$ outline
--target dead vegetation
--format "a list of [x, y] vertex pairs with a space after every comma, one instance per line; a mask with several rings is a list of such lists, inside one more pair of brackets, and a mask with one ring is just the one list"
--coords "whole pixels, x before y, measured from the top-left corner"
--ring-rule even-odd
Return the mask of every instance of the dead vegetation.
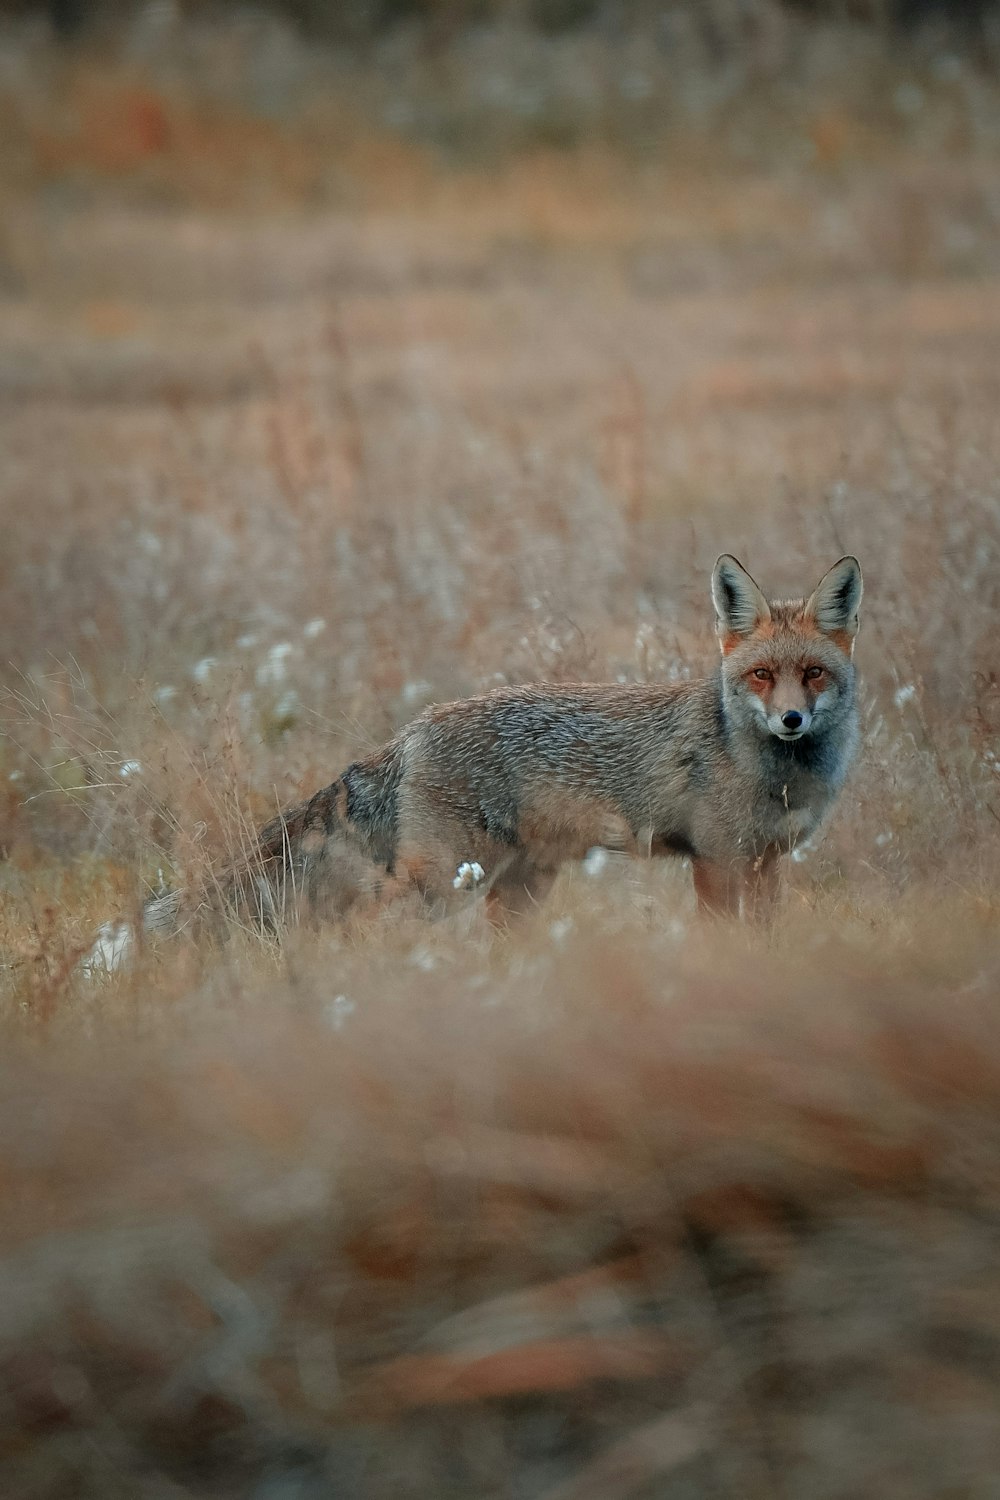
[[[0, 1456], [5, 1500], [373, 1497], [773, 1497], [976, 1500], [993, 1494], [1000, 1441], [998, 940], [1000, 471], [995, 95], [982, 75], [962, 73], [965, 102], [911, 99], [881, 122], [852, 110], [850, 88], [799, 114], [801, 151], [779, 129], [740, 157], [719, 111], [696, 144], [619, 155], [600, 132], [563, 154], [543, 145], [442, 162], [418, 131], [322, 130], [307, 112], [264, 121], [205, 89], [195, 111], [216, 133], [186, 136], [172, 113], [196, 107], [147, 71], [142, 85], [173, 122], [163, 138], [104, 128], [78, 101], [119, 96], [122, 63], [59, 63], [43, 52], [4, 84], [0, 436], [3, 452], [0, 990], [5, 1040], [0, 1092]], [[96, 926], [163, 882], [199, 878], [273, 814], [428, 703], [510, 680], [671, 677], [711, 663], [708, 570], [726, 548], [778, 593], [794, 591], [845, 549], [864, 563], [864, 755], [824, 844], [790, 868], [786, 911], [774, 939], [698, 929], [682, 871], [620, 862], [564, 876], [548, 904], [505, 939], [465, 926], [396, 920], [203, 949], [181, 940], [102, 982], [78, 970]], [[43, 67], [77, 69], [55, 120]], [[769, 118], [752, 90], [734, 110]]]

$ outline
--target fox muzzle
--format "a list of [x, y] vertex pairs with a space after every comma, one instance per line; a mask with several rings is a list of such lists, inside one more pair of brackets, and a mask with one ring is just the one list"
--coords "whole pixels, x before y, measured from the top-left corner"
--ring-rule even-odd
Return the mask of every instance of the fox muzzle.
[[778, 715], [769, 715], [768, 720], [768, 727], [775, 736], [784, 740], [795, 740], [800, 738], [808, 732], [812, 721], [812, 715], [806, 710], [789, 709]]

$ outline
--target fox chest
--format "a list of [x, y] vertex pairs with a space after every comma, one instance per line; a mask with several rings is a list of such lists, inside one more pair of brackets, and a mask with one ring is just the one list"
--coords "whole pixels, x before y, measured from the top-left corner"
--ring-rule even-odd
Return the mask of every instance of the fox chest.
[[772, 793], [764, 800], [759, 800], [755, 808], [755, 835], [757, 840], [770, 844], [777, 844], [790, 849], [811, 836], [820, 822], [825, 807], [818, 805], [816, 798], [798, 803], [786, 792], [776, 794]]

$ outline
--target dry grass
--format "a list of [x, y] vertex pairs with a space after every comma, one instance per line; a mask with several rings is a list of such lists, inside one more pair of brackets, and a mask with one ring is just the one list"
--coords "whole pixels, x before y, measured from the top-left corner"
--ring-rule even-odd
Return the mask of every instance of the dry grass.
[[[191, 147], [112, 161], [98, 125], [44, 139], [22, 85], [4, 161], [2, 677], [0, 931], [3, 1015], [0, 1438], [4, 1500], [372, 1497], [774, 1497], [983, 1500], [995, 1494], [1000, 1402], [1000, 1058], [992, 1016], [1000, 977], [1000, 682], [996, 638], [1000, 544], [1000, 296], [992, 96], [982, 82], [970, 132], [936, 142], [834, 120], [811, 157], [737, 166], [725, 146], [628, 163], [601, 145], [439, 170], [424, 149], [356, 131], [332, 165], [343, 196], [314, 193], [322, 153], [296, 132], [216, 108], [217, 132], [183, 178]], [[97, 924], [164, 879], [196, 879], [278, 806], [319, 786], [427, 702], [525, 678], [668, 678], [711, 663], [707, 572], [720, 549], [733, 550], [776, 592], [802, 589], [845, 549], [864, 563], [864, 755], [823, 846], [790, 869], [786, 911], [773, 939], [697, 927], [684, 871], [612, 861], [600, 879], [572, 871], [547, 905], [510, 936], [404, 919], [287, 936], [279, 949], [240, 933], [220, 952], [177, 942], [102, 983], [77, 970]], [[255, 133], [274, 144], [263, 189], [244, 159]], [[89, 65], [73, 85], [97, 97], [121, 76]]]

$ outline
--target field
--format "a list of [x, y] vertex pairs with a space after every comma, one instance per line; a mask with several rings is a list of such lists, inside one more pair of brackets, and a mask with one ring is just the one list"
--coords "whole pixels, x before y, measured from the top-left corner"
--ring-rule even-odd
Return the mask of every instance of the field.
[[[342, 77], [337, 104], [248, 109], [229, 75], [193, 86], [119, 58], [61, 58], [32, 33], [3, 35], [0, 251], [0, 442], [2, 449], [0, 860], [0, 1459], [3, 1500], [514, 1499], [993, 1500], [1000, 1449], [1000, 656], [1000, 93], [973, 61], [903, 62], [863, 48], [813, 89], [730, 81], [701, 119], [648, 138], [628, 114], [507, 131], [475, 111], [460, 55], [409, 60], [406, 130], [375, 119], [388, 74]], [[562, 875], [550, 900], [506, 936], [489, 931], [473, 900], [458, 924], [393, 916], [336, 929], [162, 944], [109, 976], [81, 967], [102, 921], [133, 917], [151, 889], [202, 880], [277, 809], [318, 788], [426, 704], [521, 680], [667, 680], [709, 669], [715, 649], [707, 578], [719, 551], [734, 551], [773, 595], [800, 594], [845, 550], [863, 562], [863, 754], [824, 839], [791, 867], [773, 935], [698, 923], [684, 866], [621, 861]], [[424, 98], [450, 105], [447, 130], [410, 128]]]

